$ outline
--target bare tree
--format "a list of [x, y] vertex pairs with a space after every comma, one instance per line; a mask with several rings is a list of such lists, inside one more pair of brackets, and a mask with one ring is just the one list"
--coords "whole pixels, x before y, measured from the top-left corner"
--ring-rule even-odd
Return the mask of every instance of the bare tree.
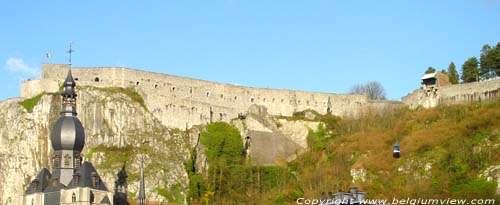
[[366, 84], [358, 84], [351, 87], [350, 92], [350, 93], [355, 94], [364, 94], [368, 96], [368, 99], [375, 100], [385, 100], [386, 98], [385, 94], [386, 95], [384, 87], [378, 82], [377, 81], [373, 81]]

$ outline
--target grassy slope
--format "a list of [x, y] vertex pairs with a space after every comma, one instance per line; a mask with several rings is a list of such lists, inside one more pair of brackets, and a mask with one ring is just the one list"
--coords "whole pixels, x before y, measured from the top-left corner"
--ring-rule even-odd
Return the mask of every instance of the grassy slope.
[[[294, 162], [290, 163], [292, 170], [298, 171], [298, 178], [305, 192], [305, 196], [316, 197], [322, 192], [345, 190], [350, 186], [357, 186], [368, 193], [371, 198], [414, 197], [493, 197], [497, 183], [487, 182], [478, 178], [479, 173], [489, 166], [500, 165], [500, 114], [500, 101], [481, 104], [442, 106], [437, 108], [417, 111], [402, 109], [389, 112], [382, 116], [368, 114], [359, 120], [342, 120], [332, 117], [322, 117], [327, 122], [325, 130], [310, 134], [311, 151], [307, 152]], [[353, 168], [366, 170], [365, 181], [356, 180], [353, 184], [350, 171]], [[392, 158], [392, 145], [395, 141], [399, 141], [401, 145], [402, 156], [399, 160]]]

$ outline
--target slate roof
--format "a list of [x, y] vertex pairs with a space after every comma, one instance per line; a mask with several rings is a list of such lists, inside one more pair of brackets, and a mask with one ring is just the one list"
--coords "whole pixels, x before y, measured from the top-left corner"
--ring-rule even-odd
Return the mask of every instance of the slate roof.
[[[80, 178], [78, 184], [74, 187], [73, 179], [70, 181], [68, 189], [69, 188], [82, 187], [86, 187], [98, 190], [107, 191], [109, 191], [108, 190], [103, 182], [103, 181], [97, 172], [95, 168], [91, 163], [86, 161], [82, 165], [78, 171], [79, 175], [80, 173]], [[99, 182], [97, 187], [94, 187], [92, 181], [92, 173], [94, 172], [96, 173], [98, 178], [99, 178]]]
[[35, 179], [36, 180], [38, 180], [39, 184], [36, 190], [33, 183], [30, 183], [27, 190], [26, 189], [26, 194], [29, 194], [39, 192], [43, 192], [45, 188], [49, 186], [51, 177], [52, 177], [50, 172], [47, 168], [43, 168], [39, 173]]
[[[66, 189], [66, 186], [63, 184], [59, 182], [59, 181], [58, 179], [57, 183], [54, 184], [50, 183], [51, 184], [44, 189], [44, 193], [56, 192], [60, 192], [60, 190], [65, 189]], [[53, 180], [52, 178], [51, 181]]]

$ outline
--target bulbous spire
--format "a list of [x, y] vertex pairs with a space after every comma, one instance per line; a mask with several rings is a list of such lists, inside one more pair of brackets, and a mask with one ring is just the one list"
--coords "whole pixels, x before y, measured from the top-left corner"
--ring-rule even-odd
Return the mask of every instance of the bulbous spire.
[[75, 88], [76, 84], [72, 76], [71, 69], [68, 72], [67, 77], [63, 84], [63, 90], [61, 94], [62, 98], [62, 108], [61, 115], [54, 126], [52, 130], [51, 136], [52, 146], [55, 151], [60, 150], [72, 150], [81, 152], [84, 146], [85, 142], [85, 135], [83, 127], [80, 121], [77, 117], [76, 106], [76, 95]]

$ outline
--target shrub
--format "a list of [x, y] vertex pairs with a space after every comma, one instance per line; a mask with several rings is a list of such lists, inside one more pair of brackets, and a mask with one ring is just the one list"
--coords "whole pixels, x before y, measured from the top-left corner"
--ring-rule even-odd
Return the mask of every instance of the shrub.
[[41, 99], [44, 93], [42, 93], [30, 98], [26, 99], [23, 101], [19, 102], [19, 104], [23, 106], [27, 111], [28, 113], [32, 113], [33, 111], [34, 106], [36, 106]]

